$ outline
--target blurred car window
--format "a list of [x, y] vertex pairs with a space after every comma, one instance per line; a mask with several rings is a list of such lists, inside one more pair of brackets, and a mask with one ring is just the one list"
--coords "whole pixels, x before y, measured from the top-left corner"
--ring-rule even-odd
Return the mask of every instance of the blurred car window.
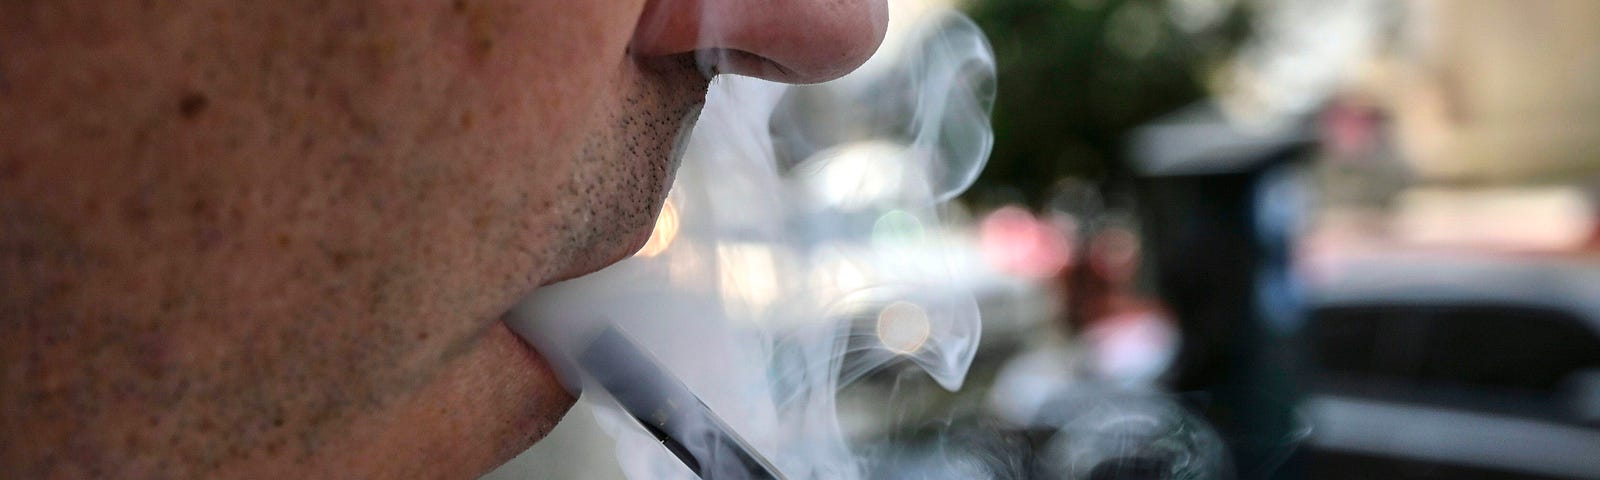
[[1516, 306], [1488, 305], [1460, 306], [1413, 305], [1409, 306], [1368, 306], [1323, 308], [1314, 314], [1312, 333], [1317, 362], [1326, 372], [1366, 375], [1440, 383], [1525, 390], [1546, 391], [1557, 390], [1568, 377], [1584, 369], [1600, 367], [1600, 339], [1582, 319], [1557, 310]]

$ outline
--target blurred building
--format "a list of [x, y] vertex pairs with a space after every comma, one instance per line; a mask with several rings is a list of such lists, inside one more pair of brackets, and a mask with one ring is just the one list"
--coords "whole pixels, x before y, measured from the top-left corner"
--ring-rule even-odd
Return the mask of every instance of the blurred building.
[[1600, 174], [1600, 27], [1600, 3], [1589, 0], [1412, 0], [1397, 41], [1373, 87], [1389, 98], [1405, 154], [1425, 180], [1487, 182], [1566, 181]]

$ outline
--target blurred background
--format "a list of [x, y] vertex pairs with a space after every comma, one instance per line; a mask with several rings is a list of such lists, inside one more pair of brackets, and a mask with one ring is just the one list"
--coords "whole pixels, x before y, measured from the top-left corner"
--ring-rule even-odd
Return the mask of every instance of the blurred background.
[[[971, 0], [953, 3], [930, 0], [900, 3], [956, 6], [972, 17], [991, 39], [998, 68], [994, 152], [975, 184], [944, 213], [953, 237], [938, 246], [959, 265], [960, 281], [976, 292], [983, 319], [982, 339], [963, 390], [947, 393], [919, 370], [892, 367], [875, 370], [840, 392], [839, 414], [851, 442], [868, 454], [867, 478], [1136, 479], [1185, 478], [1600, 478], [1600, 0]], [[580, 406], [539, 446], [484, 478], [621, 479], [610, 442]], [[873, 240], [923, 242], [913, 235]]]

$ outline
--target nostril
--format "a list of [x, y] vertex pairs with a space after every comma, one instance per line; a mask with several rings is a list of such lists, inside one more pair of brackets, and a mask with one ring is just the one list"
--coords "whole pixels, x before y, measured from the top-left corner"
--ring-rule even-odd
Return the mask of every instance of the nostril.
[[790, 82], [790, 79], [800, 77], [793, 70], [768, 58], [739, 49], [713, 48], [697, 50], [696, 55], [697, 65], [701, 73], [708, 79], [720, 74], [732, 74], [766, 79], [775, 81]]

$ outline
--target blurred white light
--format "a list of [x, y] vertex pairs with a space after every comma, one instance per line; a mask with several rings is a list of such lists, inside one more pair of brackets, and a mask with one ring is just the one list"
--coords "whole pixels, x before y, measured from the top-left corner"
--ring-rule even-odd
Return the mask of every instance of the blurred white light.
[[841, 293], [855, 291], [864, 288], [869, 284], [867, 275], [851, 261], [845, 260], [840, 260], [831, 267], [831, 285]]
[[720, 289], [729, 318], [757, 319], [762, 313], [777, 297], [780, 290], [777, 260], [774, 250], [770, 245], [757, 243], [729, 243], [716, 246]]
[[676, 237], [679, 227], [679, 220], [676, 208], [673, 202], [669, 199], [664, 204], [649, 238], [635, 255], [641, 257], [654, 257], [667, 249]]
[[1280, 0], [1264, 3], [1253, 19], [1254, 39], [1241, 47], [1221, 87], [1220, 103], [1236, 121], [1258, 128], [1278, 127], [1319, 106], [1331, 95], [1351, 81], [1361, 65], [1378, 53], [1384, 20], [1393, 12], [1391, 3], [1383, 0]]
[[910, 354], [920, 350], [929, 338], [931, 330], [927, 313], [923, 308], [913, 303], [898, 300], [880, 311], [877, 318], [876, 333], [881, 343], [888, 349], [898, 354]]
[[862, 265], [860, 257], [864, 255], [857, 251], [855, 255], [829, 248], [820, 250], [812, 257], [809, 281], [810, 292], [820, 304], [826, 304], [834, 301], [849, 293], [864, 289], [873, 284], [876, 279], [873, 275], [869, 265]]
[[1546, 187], [1494, 188], [1464, 190], [1441, 188], [1416, 188], [1402, 194], [1393, 227], [1401, 239], [1415, 245], [1499, 248], [1517, 250], [1559, 251], [1578, 249], [1588, 240], [1595, 230], [1595, 211], [1581, 190], [1569, 187]]
[[809, 190], [823, 205], [848, 210], [858, 209], [874, 203], [891, 199], [900, 191], [905, 170], [907, 146], [881, 141], [871, 141], [847, 144], [820, 152], [805, 162], [799, 170], [812, 176], [805, 179]]

